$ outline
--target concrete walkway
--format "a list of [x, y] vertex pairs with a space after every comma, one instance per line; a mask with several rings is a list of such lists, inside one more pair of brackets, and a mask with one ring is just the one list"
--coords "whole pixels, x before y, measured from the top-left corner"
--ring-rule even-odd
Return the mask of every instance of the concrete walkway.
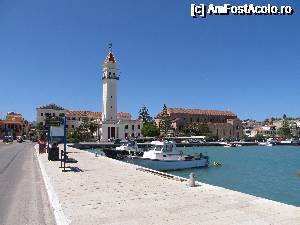
[[138, 170], [137, 166], [104, 157], [96, 157], [90, 153], [69, 147], [68, 151], [73, 152], [70, 156], [77, 159], [79, 163], [71, 165], [80, 168], [84, 172], [62, 172], [59, 166], [61, 162], [48, 162], [46, 154], [39, 156], [42, 163], [60, 201], [65, 215], [74, 225], [97, 224], [143, 225], [150, 224], [172, 224], [176, 225], [199, 224], [216, 225], [214, 224], [230, 225], [237, 224], [241, 225], [252, 224], [266, 225], [273, 224], [300, 225], [300, 208], [229, 190], [222, 188], [200, 183], [198, 187], [188, 187], [185, 182], [165, 178]]

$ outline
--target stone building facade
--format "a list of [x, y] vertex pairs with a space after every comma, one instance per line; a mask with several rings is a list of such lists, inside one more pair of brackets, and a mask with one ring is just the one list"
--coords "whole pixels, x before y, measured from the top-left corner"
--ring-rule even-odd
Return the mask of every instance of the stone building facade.
[[0, 120], [0, 139], [3, 139], [5, 135], [6, 136], [12, 136], [15, 140], [17, 136], [21, 136], [26, 134], [26, 127], [27, 125], [24, 120], [22, 115], [20, 113], [10, 112], [8, 112], [4, 120]]
[[[207, 124], [211, 136], [216, 137], [219, 139], [224, 138], [229, 138], [240, 139], [242, 136], [242, 121], [238, 118], [236, 114], [228, 111], [212, 110], [191, 109], [179, 108], [168, 108], [167, 112], [168, 112], [172, 121], [172, 130], [174, 135], [178, 135], [182, 129], [187, 125], [194, 122], [197, 123]], [[159, 125], [160, 119], [158, 119], [160, 114], [158, 114], [155, 120], [156, 124]]]

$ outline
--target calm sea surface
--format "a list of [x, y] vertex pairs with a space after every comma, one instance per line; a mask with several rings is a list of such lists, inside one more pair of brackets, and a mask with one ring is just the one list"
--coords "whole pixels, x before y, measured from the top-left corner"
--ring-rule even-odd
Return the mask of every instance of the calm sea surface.
[[254, 147], [239, 147], [235, 148], [213, 147], [182, 148], [184, 152], [188, 154], [201, 152], [206, 153], [210, 156], [210, 162], [217, 161], [221, 163], [222, 167], [212, 167], [203, 169], [193, 169], [169, 172], [173, 174], [188, 178], [189, 174], [193, 171], [196, 175], [198, 180], [202, 182], [257, 196], [297, 206], [300, 206], [300, 177], [296, 175], [300, 169], [300, 147], [286, 146], [278, 146], [270, 147], [256, 146]]
[[222, 167], [213, 167], [196, 169], [192, 169], [176, 171], [169, 171], [169, 173], [188, 178], [190, 173], [194, 172], [200, 182], [202, 182], [222, 187], [281, 202], [297, 206], [300, 206], [300, 178], [297, 174], [300, 170], [300, 147], [286, 146], [278, 146], [270, 147], [257, 146], [253, 147], [240, 147], [234, 148], [212, 147], [181, 148], [185, 154], [206, 153], [210, 156], [210, 162], [217, 161], [221, 163]]

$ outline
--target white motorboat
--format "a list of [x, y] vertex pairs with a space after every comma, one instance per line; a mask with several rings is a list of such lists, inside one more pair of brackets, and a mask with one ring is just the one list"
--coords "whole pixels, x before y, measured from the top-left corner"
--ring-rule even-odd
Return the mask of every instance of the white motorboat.
[[261, 146], [266, 146], [267, 144], [267, 142], [258, 142], [258, 145]]
[[183, 155], [182, 151], [178, 150], [174, 142], [170, 141], [163, 141], [165, 142], [158, 141], [154, 141], [150, 143], [154, 146], [149, 150], [144, 152], [143, 157], [133, 156], [129, 156], [126, 161], [145, 167], [156, 170], [166, 171], [167, 170], [175, 170], [192, 168], [203, 167], [207, 167], [209, 163], [209, 157], [201, 154], [193, 156], [187, 155]]
[[265, 142], [259, 142], [258, 145], [260, 146], [264, 146], [271, 147], [277, 144], [276, 143], [276, 142], [272, 140], [269, 140]]
[[297, 139], [292, 138], [292, 139], [283, 140], [277, 143], [280, 145], [300, 145], [300, 141]]
[[107, 157], [117, 159], [122, 159], [128, 155], [130, 155], [135, 156], [133, 155], [141, 156], [143, 155], [143, 151], [139, 149], [137, 144], [136, 141], [132, 140], [128, 140], [130, 141], [126, 141], [120, 142], [121, 146], [117, 147], [115, 148], [117, 149], [109, 149], [111, 148], [104, 149], [106, 148], [102, 149], [102, 150]]
[[271, 147], [275, 145], [275, 143], [271, 142], [267, 142], [265, 146]]
[[234, 143], [224, 143], [223, 146], [227, 148], [236, 147], [238, 146]]
[[121, 146], [117, 147], [116, 146], [116, 150], [123, 151], [128, 151], [130, 155], [131, 152], [139, 152], [138, 146], [136, 142], [137, 141], [131, 140], [128, 141], [124, 141], [120, 142]]

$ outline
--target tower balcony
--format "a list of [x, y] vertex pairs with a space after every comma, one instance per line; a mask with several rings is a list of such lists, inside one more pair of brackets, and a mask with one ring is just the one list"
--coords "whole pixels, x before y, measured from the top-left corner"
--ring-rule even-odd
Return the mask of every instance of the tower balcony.
[[119, 80], [119, 76], [102, 76], [102, 80], [107, 79], [112, 79]]

